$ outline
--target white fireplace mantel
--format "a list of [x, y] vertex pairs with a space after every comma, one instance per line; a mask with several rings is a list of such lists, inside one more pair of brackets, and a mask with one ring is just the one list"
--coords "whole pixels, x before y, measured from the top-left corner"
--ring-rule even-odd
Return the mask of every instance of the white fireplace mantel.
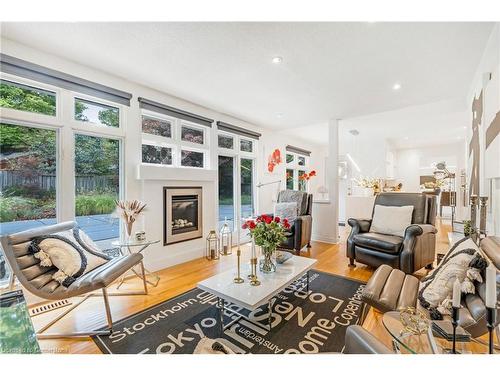
[[177, 168], [155, 165], [140, 164], [137, 168], [137, 179], [142, 180], [164, 180], [187, 181], [206, 181], [215, 182], [217, 178], [217, 171], [215, 170], [188, 168]]

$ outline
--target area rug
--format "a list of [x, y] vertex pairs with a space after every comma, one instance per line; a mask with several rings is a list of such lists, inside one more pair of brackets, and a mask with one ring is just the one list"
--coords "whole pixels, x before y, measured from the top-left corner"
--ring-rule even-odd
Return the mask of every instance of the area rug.
[[113, 333], [109, 336], [93, 336], [94, 341], [103, 353], [122, 354], [164, 354], [168, 353], [183, 354], [192, 353], [202, 338], [223, 338], [225, 343], [236, 353], [274, 354], [301, 353], [343, 352], [345, 332], [348, 326], [358, 323], [366, 305], [360, 300], [364, 284], [354, 280], [314, 270], [310, 274], [309, 290], [307, 292], [305, 276], [278, 294], [272, 309], [272, 330], [266, 327], [268, 319], [268, 308], [267, 304], [251, 312], [231, 304], [227, 306], [242, 313], [245, 317], [241, 318], [226, 309], [223, 324], [228, 325], [221, 337], [219, 311], [216, 306], [217, 299], [214, 295], [197, 288], [126, 318], [114, 324]]

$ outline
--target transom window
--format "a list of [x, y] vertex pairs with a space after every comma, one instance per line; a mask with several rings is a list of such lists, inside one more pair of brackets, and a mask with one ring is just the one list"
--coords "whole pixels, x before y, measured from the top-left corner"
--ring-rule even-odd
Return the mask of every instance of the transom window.
[[74, 103], [74, 116], [75, 120], [100, 125], [112, 127], [119, 127], [119, 109], [116, 107], [80, 98], [75, 98]]
[[32, 86], [0, 79], [0, 107], [13, 109], [21, 111], [31, 112], [51, 116], [56, 116], [56, 93], [54, 92]]
[[209, 143], [207, 134], [209, 128], [205, 126], [196, 124], [177, 118], [143, 109], [142, 120], [142, 163], [174, 167], [199, 168], [209, 168], [208, 161]]

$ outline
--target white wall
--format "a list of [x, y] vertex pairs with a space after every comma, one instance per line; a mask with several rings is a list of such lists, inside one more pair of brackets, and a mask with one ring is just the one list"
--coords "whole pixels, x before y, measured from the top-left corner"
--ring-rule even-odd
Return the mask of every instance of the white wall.
[[[265, 182], [285, 178], [284, 163], [279, 167], [279, 174], [272, 176], [267, 175], [264, 168], [267, 155], [263, 155], [264, 148], [268, 154], [273, 148], [280, 148], [284, 157], [285, 146], [289, 144], [312, 151], [311, 160], [311, 169], [317, 169], [318, 176], [311, 180], [311, 191], [315, 192], [318, 185], [324, 183], [324, 160], [325, 154], [324, 147], [304, 142], [288, 135], [274, 132], [164, 93], [104, 72], [87, 67], [2, 38], [2, 52], [28, 61], [134, 94], [130, 106], [125, 112], [126, 122], [126, 139], [124, 143], [124, 175], [126, 199], [140, 199], [147, 203], [148, 207], [136, 230], [142, 225], [150, 239], [163, 239], [162, 187], [179, 185], [188, 186], [203, 186], [204, 192], [203, 216], [204, 220], [204, 238], [165, 247], [159, 244], [150, 247], [144, 254], [146, 266], [153, 271], [203, 256], [205, 241], [208, 231], [216, 227], [217, 215], [217, 193], [216, 180], [201, 182], [196, 180], [196, 172], [193, 170], [193, 180], [188, 181], [137, 179], [137, 169], [141, 159], [141, 112], [136, 97], [143, 97], [207, 117], [240, 126], [263, 134], [258, 146], [259, 150], [257, 165], [257, 182]], [[273, 190], [265, 187], [258, 191], [257, 212], [273, 212]], [[319, 209], [314, 218], [313, 233], [322, 233], [318, 226], [325, 218]], [[216, 169], [216, 148], [211, 147], [211, 168]], [[210, 133], [213, 140], [216, 131], [214, 126]], [[73, 218], [58, 218], [64, 220]]]
[[[491, 34], [484, 52], [479, 63], [467, 97], [468, 108], [467, 145], [471, 141], [472, 135], [472, 115], [471, 104], [474, 98], [478, 98], [482, 90], [483, 93], [483, 116], [481, 125], [479, 131], [480, 153], [480, 165], [479, 196], [488, 196], [490, 203], [488, 209], [487, 220], [488, 218], [487, 227], [488, 235], [500, 235], [500, 136], [497, 136], [493, 143], [487, 149], [485, 146], [485, 138], [487, 130], [494, 118], [500, 111], [500, 24], [497, 23]], [[470, 173], [472, 161], [467, 152], [468, 182], [470, 185]]]
[[432, 175], [435, 168], [430, 164], [445, 161], [449, 172], [457, 172], [464, 167], [464, 142], [455, 143], [437, 146], [422, 147], [396, 150], [395, 155], [395, 172], [398, 178], [398, 181], [403, 183], [403, 191], [412, 192], [420, 192], [420, 176], [427, 175]]

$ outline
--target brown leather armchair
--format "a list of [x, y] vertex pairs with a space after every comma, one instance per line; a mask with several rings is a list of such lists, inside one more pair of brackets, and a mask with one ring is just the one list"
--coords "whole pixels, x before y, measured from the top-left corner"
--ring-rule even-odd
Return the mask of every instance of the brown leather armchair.
[[358, 325], [352, 325], [347, 327], [345, 338], [345, 347], [343, 353], [348, 354], [395, 354], [374, 336], [369, 332], [362, 327]]
[[312, 246], [310, 245], [312, 230], [312, 205], [313, 195], [305, 192], [289, 190], [284, 190], [279, 192], [277, 202], [297, 202], [298, 208], [298, 215], [289, 232], [287, 233], [285, 241], [278, 247], [281, 249], [294, 250], [298, 256], [302, 248]]
[[355, 266], [355, 261], [375, 267], [385, 264], [409, 274], [413, 273], [425, 266], [431, 268], [435, 257], [435, 246], [437, 229], [435, 228], [436, 206], [436, 197], [418, 193], [379, 193], [373, 205], [394, 206], [414, 206], [411, 225], [406, 228], [404, 237], [370, 232], [371, 219], [365, 220], [361, 219], [349, 218], [348, 223], [352, 228], [347, 241], [346, 254], [350, 261], [350, 266]]

